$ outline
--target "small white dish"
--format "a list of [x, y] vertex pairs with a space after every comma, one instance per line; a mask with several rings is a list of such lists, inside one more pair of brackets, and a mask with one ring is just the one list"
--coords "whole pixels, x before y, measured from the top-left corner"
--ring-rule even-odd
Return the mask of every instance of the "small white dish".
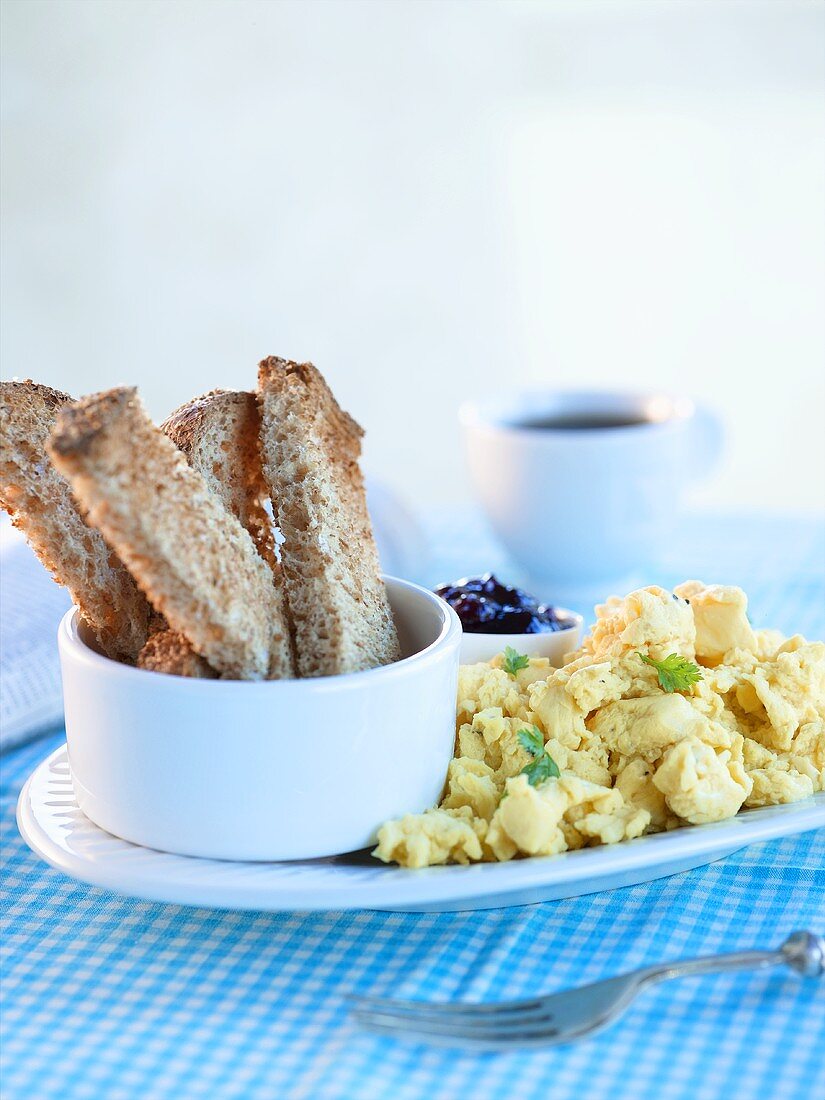
[[560, 668], [567, 656], [580, 646], [583, 624], [583, 616], [564, 608], [554, 607], [560, 618], [570, 619], [570, 625], [561, 630], [541, 633], [491, 634], [464, 631], [461, 642], [461, 664], [471, 664], [489, 661], [509, 646], [524, 656], [548, 658], [552, 666]]
[[132, 896], [178, 904], [276, 912], [369, 909], [430, 912], [473, 910], [556, 900], [644, 882], [705, 865], [750, 844], [825, 826], [825, 792], [797, 803], [746, 810], [731, 819], [714, 824], [686, 827], [626, 842], [504, 863], [435, 867], [415, 871], [384, 865], [363, 851], [328, 859], [273, 863], [197, 859], [158, 852], [123, 841], [96, 826], [79, 809], [72, 785], [66, 750], [63, 746], [40, 764], [21, 790], [17, 813], [18, 826], [27, 844], [50, 865], [81, 881]]
[[386, 582], [404, 657], [392, 665], [348, 675], [299, 680], [252, 682], [190, 679], [137, 669], [108, 659], [87, 645], [75, 610], [65, 616], [58, 631], [69, 760], [76, 799], [85, 816], [107, 832], [138, 845], [183, 855], [226, 860], [286, 860], [326, 856], [368, 846], [385, 819], [433, 806], [439, 798], [453, 750], [461, 623], [453, 610], [431, 592], [409, 582], [387, 577]]

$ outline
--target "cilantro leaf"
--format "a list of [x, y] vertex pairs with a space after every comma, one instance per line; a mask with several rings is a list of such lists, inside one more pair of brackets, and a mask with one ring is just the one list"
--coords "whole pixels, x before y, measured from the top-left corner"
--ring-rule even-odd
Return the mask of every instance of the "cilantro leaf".
[[515, 677], [517, 672], [529, 666], [529, 657], [518, 653], [513, 647], [507, 646], [504, 651], [504, 660], [503, 665], [504, 669], [510, 676]]
[[517, 737], [521, 746], [534, 757], [544, 752], [544, 737], [534, 724], [531, 729], [522, 729], [518, 731]]
[[560, 777], [560, 771], [554, 760], [546, 753], [542, 753], [542, 755], [536, 758], [532, 763], [527, 765], [522, 771], [522, 774], [526, 775], [530, 785], [536, 787], [543, 783], [548, 779], [552, 777]]
[[523, 729], [518, 731], [517, 736], [520, 744], [534, 759], [523, 768], [521, 773], [526, 776], [530, 785], [535, 787], [552, 777], [558, 778], [561, 774], [557, 764], [547, 752], [545, 748], [543, 736], [539, 729], [534, 724], [531, 730]]
[[704, 678], [698, 666], [675, 653], [669, 655], [661, 661], [657, 661], [642, 653], [637, 653], [643, 662], [653, 667], [657, 670], [659, 685], [668, 693], [687, 691], [691, 685]]

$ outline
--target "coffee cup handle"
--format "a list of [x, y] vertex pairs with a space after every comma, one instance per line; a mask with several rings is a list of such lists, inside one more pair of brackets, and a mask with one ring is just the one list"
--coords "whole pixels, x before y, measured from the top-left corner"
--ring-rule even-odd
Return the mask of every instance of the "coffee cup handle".
[[692, 448], [694, 456], [694, 468], [699, 478], [708, 478], [717, 466], [724, 452], [725, 432], [723, 422], [716, 412], [704, 405], [697, 405], [693, 419]]

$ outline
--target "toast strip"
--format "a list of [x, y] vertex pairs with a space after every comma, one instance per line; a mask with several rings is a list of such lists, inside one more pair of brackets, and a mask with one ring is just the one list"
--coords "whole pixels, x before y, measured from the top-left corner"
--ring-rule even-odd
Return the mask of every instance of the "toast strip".
[[16, 526], [24, 533], [37, 556], [59, 584], [66, 586], [104, 654], [114, 659], [134, 661], [147, 637], [150, 608], [141, 590], [100, 533], [84, 521], [68, 484], [46, 455], [45, 445], [59, 411], [73, 401], [67, 394], [29, 380], [0, 382], [0, 502]]
[[177, 632], [167, 629], [156, 632], [150, 637], [141, 650], [136, 663], [138, 668], [173, 675], [195, 678], [214, 679], [218, 675], [206, 661], [195, 652], [185, 636]]
[[281, 551], [289, 607], [294, 631], [298, 675], [308, 677], [354, 672], [389, 663], [399, 658], [398, 640], [379, 564], [358, 461], [363, 430], [337, 403], [319, 371], [310, 363], [300, 364], [272, 357], [260, 362], [258, 391], [262, 422], [261, 434], [263, 470], [284, 542]]
[[[260, 418], [254, 393], [241, 391], [214, 390], [181, 406], [161, 425], [161, 429], [185, 456], [191, 467], [200, 473], [211, 491], [248, 531], [259, 553], [271, 569], [279, 620], [288, 625], [288, 613], [284, 591], [282, 569], [276, 554], [272, 522], [265, 506], [268, 494], [261, 467], [260, 446]], [[275, 643], [273, 657], [278, 666], [292, 665], [291, 636], [285, 632]]]
[[47, 447], [54, 464], [67, 479], [90, 520], [104, 534], [172, 630], [184, 634], [194, 648], [223, 678], [252, 679], [290, 675], [290, 668], [270, 659], [275, 647], [287, 630], [279, 619], [270, 570], [258, 554], [249, 534], [212, 494], [202, 476], [190, 467], [171, 441], [150, 421], [134, 388], [118, 388], [86, 398], [61, 410]]
[[190, 465], [201, 473], [210, 489], [250, 533], [262, 558], [275, 569], [278, 565], [271, 522], [264, 503], [268, 495], [261, 468], [259, 440], [260, 418], [254, 393], [240, 391], [214, 390], [180, 406], [161, 424], [161, 429], [185, 456]]

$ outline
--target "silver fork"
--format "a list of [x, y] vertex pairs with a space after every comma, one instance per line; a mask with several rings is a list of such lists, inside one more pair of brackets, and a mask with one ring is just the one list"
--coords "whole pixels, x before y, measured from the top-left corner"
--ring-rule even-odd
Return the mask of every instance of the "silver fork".
[[572, 1042], [597, 1032], [614, 1020], [644, 988], [665, 979], [752, 968], [762, 969], [783, 964], [805, 977], [821, 977], [825, 971], [825, 938], [810, 932], [797, 930], [775, 951], [748, 951], [689, 959], [644, 968], [596, 983], [540, 997], [518, 1001], [476, 1004], [443, 1004], [364, 997], [350, 997], [354, 1019], [370, 1031], [397, 1038], [445, 1046], [480, 1049], [545, 1046]]

